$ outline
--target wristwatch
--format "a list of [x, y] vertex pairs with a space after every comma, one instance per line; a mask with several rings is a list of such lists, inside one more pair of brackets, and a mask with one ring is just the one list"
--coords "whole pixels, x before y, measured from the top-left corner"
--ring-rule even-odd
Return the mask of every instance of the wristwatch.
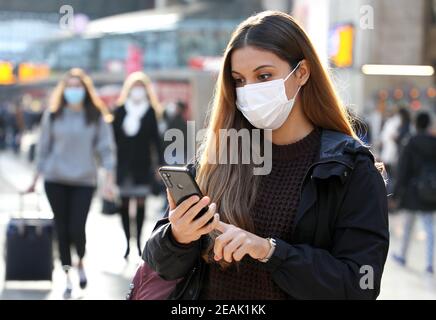
[[267, 238], [270, 244], [270, 249], [266, 257], [262, 259], [259, 259], [259, 261], [264, 263], [268, 262], [271, 257], [273, 254], [276, 247], [276, 243], [275, 239], [271, 238]]

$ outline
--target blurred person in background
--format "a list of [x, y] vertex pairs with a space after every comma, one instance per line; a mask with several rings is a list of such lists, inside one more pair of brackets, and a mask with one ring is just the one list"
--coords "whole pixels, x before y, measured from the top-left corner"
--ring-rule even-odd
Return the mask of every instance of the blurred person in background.
[[410, 137], [411, 133], [411, 118], [409, 110], [405, 107], [401, 107], [398, 112], [400, 119], [400, 123], [398, 129], [397, 135], [395, 139], [397, 146], [397, 155], [401, 155], [402, 152]]
[[162, 154], [161, 145], [157, 122], [157, 115], [160, 111], [160, 105], [156, 96], [152, 89], [150, 79], [143, 72], [135, 72], [128, 76], [124, 83], [118, 102], [119, 106], [115, 111], [113, 125], [117, 150], [117, 184], [119, 188], [122, 203], [120, 211], [123, 229], [126, 237], [127, 245], [124, 258], [128, 258], [130, 251], [130, 222], [129, 211], [131, 199], [136, 199], [136, 216], [137, 246], [139, 254], [142, 255], [141, 238], [142, 227], [144, 223], [146, 207], [145, 203], [146, 197], [155, 187], [157, 183], [155, 175], [157, 166], [162, 163]]
[[24, 122], [23, 113], [20, 104], [16, 102], [11, 102], [6, 105], [5, 123], [6, 121], [6, 142], [7, 146], [11, 148], [16, 155], [20, 152], [22, 134], [24, 130]]
[[5, 149], [6, 145], [6, 114], [5, 109], [2, 104], [1, 106], [0, 104], [0, 150], [1, 150]]
[[37, 142], [39, 134], [39, 124], [41, 120], [43, 110], [42, 109], [42, 105], [40, 100], [35, 99], [31, 101], [31, 102], [26, 111], [25, 115], [25, 119], [27, 119], [27, 123], [26, 128], [30, 137], [28, 155], [28, 160], [32, 163], [35, 159]]
[[42, 109], [42, 104], [40, 100], [35, 98], [35, 99], [30, 96], [28, 96], [24, 99], [23, 97], [23, 116], [26, 130], [30, 131], [34, 129], [40, 124], [41, 119], [43, 110]]
[[398, 147], [397, 140], [398, 136], [399, 128], [401, 124], [401, 118], [399, 114], [395, 108], [391, 113], [385, 121], [380, 134], [381, 151], [380, 152], [380, 159], [383, 163], [385, 167], [387, 172], [388, 182], [387, 189], [388, 187], [388, 194], [392, 193], [395, 180], [396, 167], [398, 159]]
[[[187, 132], [187, 122], [184, 117], [187, 107], [186, 103], [182, 101], [177, 101], [176, 103], [172, 102], [167, 104], [162, 117], [159, 128], [160, 129], [161, 139], [163, 142], [163, 151], [165, 157], [166, 148], [175, 141], [173, 139], [169, 141], [165, 141], [165, 133], [167, 130], [176, 129], [182, 131], [183, 141], [183, 152], [175, 152], [178, 150], [173, 150], [173, 153], [171, 155], [171, 159], [175, 162], [168, 163], [166, 162], [167, 165], [180, 165], [185, 164], [190, 161], [187, 158], [187, 145], [188, 141]], [[161, 209], [162, 213], [164, 213], [168, 206], [168, 202], [166, 196], [165, 187], [166, 186], [162, 185], [162, 193], [164, 200]]]
[[23, 113], [24, 127], [23, 142], [27, 148], [23, 150], [27, 152], [27, 157], [30, 163], [35, 160], [36, 149], [36, 145], [38, 137], [38, 128], [41, 121], [42, 112], [41, 103], [38, 99], [35, 99], [30, 95], [25, 94], [21, 100], [22, 109]]
[[430, 115], [426, 112], [422, 112], [417, 115], [415, 123], [417, 134], [411, 137], [409, 141], [405, 146], [399, 160], [398, 177], [395, 188], [394, 195], [398, 207], [406, 210], [406, 214], [404, 228], [404, 234], [400, 251], [399, 253], [394, 255], [394, 259], [402, 265], [406, 265], [406, 258], [411, 238], [413, 227], [417, 216], [421, 215], [426, 234], [427, 248], [426, 254], [427, 264], [426, 272], [433, 274], [434, 270], [434, 237], [433, 214], [436, 209], [436, 137], [430, 135], [429, 130], [431, 123]]
[[97, 96], [91, 79], [80, 69], [71, 69], [59, 83], [52, 94], [50, 106], [43, 115], [37, 151], [37, 171], [32, 184], [27, 192], [33, 191], [39, 176], [43, 175], [45, 190], [53, 212], [60, 254], [61, 262], [66, 275], [66, 288], [63, 297], [70, 298], [73, 288], [69, 272], [72, 266], [71, 246], [74, 245], [79, 259], [78, 264], [79, 284], [82, 289], [86, 287], [87, 283], [83, 260], [85, 254], [86, 240], [85, 227], [91, 202], [97, 181], [97, 163], [105, 169], [105, 177], [104, 194], [109, 198], [113, 196], [113, 172], [116, 162], [112, 128], [108, 122], [110, 115], [103, 104]]
[[165, 141], [164, 139], [164, 135], [167, 130], [174, 129], [180, 130], [182, 132], [184, 139], [184, 153], [179, 152], [172, 155], [173, 159], [175, 160], [175, 164], [186, 164], [187, 140], [187, 122], [184, 117], [184, 114], [186, 110], [186, 104], [180, 100], [175, 103], [169, 103], [166, 107], [163, 114], [162, 121], [166, 124], [162, 127], [165, 129], [161, 132], [162, 138], [164, 142], [164, 152], [166, 147], [174, 141]]
[[377, 154], [379, 153], [380, 146], [380, 142], [379, 140], [380, 134], [382, 127], [382, 118], [383, 118], [381, 109], [379, 106], [372, 108], [371, 107], [373, 106], [368, 106], [368, 109], [373, 109], [370, 113], [366, 115], [366, 119], [371, 133], [371, 142], [374, 149]]

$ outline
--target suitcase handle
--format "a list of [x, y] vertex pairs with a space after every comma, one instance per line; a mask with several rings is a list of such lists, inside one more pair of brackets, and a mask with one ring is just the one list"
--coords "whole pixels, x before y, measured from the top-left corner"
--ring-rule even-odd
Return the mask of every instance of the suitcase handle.
[[[36, 209], [39, 214], [41, 214], [42, 209], [41, 211], [40, 198], [41, 194], [38, 192], [35, 191], [31, 193], [19, 193], [19, 218], [23, 218], [24, 202], [24, 196], [26, 196], [32, 194], [32, 193], [36, 195]], [[41, 215], [38, 217], [41, 218]]]
[[[39, 215], [40, 216], [36, 219], [41, 219], [42, 218], [41, 214], [42, 210], [41, 211], [40, 199], [41, 195], [39, 192], [33, 191], [35, 192], [27, 193], [19, 193], [19, 210], [18, 214], [20, 223], [19, 222], [17, 226], [19, 234], [24, 235], [26, 223], [25, 223], [23, 214], [24, 204], [24, 196], [26, 196], [32, 193], [36, 195], [36, 209]], [[42, 226], [36, 226], [36, 234], [38, 235], [42, 235], [43, 231], [43, 230]]]

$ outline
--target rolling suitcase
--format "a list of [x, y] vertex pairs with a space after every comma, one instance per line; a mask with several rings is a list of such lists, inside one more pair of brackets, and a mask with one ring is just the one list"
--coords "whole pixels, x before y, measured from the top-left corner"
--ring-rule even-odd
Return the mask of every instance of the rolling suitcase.
[[39, 195], [38, 198], [38, 217], [23, 217], [23, 196], [20, 194], [20, 207], [18, 217], [10, 219], [6, 231], [5, 266], [6, 264], [5, 277], [5, 281], [35, 281], [40, 280], [51, 281], [53, 268], [53, 218], [41, 218], [41, 212], [39, 204]]

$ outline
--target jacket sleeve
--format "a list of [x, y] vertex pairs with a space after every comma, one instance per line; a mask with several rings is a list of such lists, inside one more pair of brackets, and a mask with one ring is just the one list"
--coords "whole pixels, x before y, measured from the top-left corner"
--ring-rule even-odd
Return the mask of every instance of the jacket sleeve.
[[187, 245], [179, 244], [172, 236], [170, 223], [167, 217], [169, 211], [167, 210], [165, 217], [159, 220], [156, 225], [152, 234], [146, 243], [142, 258], [152, 269], [158, 273], [160, 277], [166, 280], [174, 280], [184, 277], [196, 264], [201, 251], [200, 240], [191, 243]]
[[271, 259], [267, 262], [265, 267], [271, 271], [273, 279], [283, 290], [293, 297], [299, 299], [376, 299], [380, 291], [380, 283], [389, 245], [388, 217], [387, 212], [387, 196], [384, 181], [372, 163], [366, 161], [357, 163], [350, 177], [351, 181], [336, 221], [333, 234], [331, 250], [325, 250], [304, 244], [292, 245], [278, 239], [276, 249]]

